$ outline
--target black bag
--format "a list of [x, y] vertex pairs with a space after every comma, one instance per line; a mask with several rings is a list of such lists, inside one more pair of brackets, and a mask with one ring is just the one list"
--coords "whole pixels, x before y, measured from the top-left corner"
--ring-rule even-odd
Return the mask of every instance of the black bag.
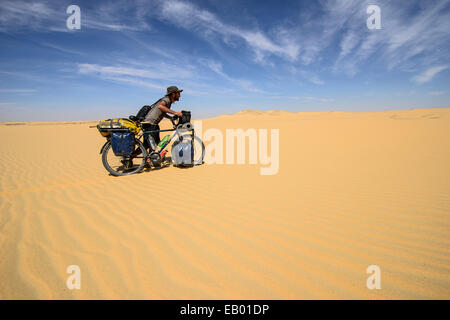
[[111, 135], [111, 143], [113, 151], [116, 156], [124, 156], [129, 155], [133, 153], [135, 144], [135, 140], [134, 133], [130, 132], [112, 132]]
[[191, 113], [192, 112], [183, 110], [181, 111], [182, 115], [182, 116], [179, 121], [179, 124], [189, 123], [191, 119]]
[[150, 110], [159, 103], [162, 99], [162, 98], [151, 105], [144, 105], [139, 111], [136, 116], [137, 120], [141, 122], [144, 121], [145, 118]]
[[143, 121], [148, 113], [151, 109], [151, 106], [147, 105], [146, 105], [142, 107], [137, 114], [136, 117], [138, 121]]

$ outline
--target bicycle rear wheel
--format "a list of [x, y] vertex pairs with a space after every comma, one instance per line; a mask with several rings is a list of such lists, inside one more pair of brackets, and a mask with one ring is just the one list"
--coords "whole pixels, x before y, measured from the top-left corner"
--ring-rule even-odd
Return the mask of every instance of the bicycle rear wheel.
[[144, 168], [147, 156], [147, 152], [141, 141], [135, 140], [136, 149], [140, 149], [140, 154], [134, 157], [128, 156], [116, 156], [113, 151], [112, 147], [111, 142], [108, 142], [104, 149], [102, 153], [102, 161], [105, 168], [111, 175], [117, 176], [121, 176], [128, 175], [140, 172]]

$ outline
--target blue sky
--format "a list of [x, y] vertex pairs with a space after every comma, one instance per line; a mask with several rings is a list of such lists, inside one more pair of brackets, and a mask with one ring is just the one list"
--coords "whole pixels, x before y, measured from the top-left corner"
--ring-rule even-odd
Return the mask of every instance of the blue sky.
[[[152, 103], [163, 95], [167, 86], [176, 85], [184, 90], [180, 101], [173, 105], [174, 110], [192, 110], [195, 119], [237, 112], [244, 109], [303, 111], [378, 111], [396, 109], [450, 107], [450, 1], [418, 1], [408, 0], [386, 1], [238, 1], [131, 0], [97, 1], [2, 1], [0, 5], [0, 121], [87, 120], [126, 116], [136, 113], [142, 105]], [[66, 27], [67, 7], [74, 4], [81, 8], [81, 30], [70, 30]], [[369, 30], [366, 25], [368, 5], [378, 5], [381, 10], [381, 29]]]

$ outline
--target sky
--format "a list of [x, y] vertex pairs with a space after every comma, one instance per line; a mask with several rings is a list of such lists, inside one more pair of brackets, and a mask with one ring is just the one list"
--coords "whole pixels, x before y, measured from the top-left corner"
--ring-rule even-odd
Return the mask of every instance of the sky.
[[[151, 104], [163, 96], [168, 86], [175, 85], [184, 90], [179, 101], [172, 105], [173, 110], [191, 110], [194, 120], [234, 113], [244, 109], [302, 111], [377, 111], [422, 108], [450, 107], [450, 0], [412, 0], [284, 1], [222, 0], [188, 1], [182, 0], [42, 1], [0, 0], [0, 121], [31, 121], [94, 120], [135, 115], [143, 105]], [[377, 5], [380, 9], [380, 29], [368, 29], [367, 22], [373, 12], [366, 13], [369, 5]], [[69, 29], [66, 24], [73, 11], [66, 11], [71, 4], [80, 7], [80, 29]]]

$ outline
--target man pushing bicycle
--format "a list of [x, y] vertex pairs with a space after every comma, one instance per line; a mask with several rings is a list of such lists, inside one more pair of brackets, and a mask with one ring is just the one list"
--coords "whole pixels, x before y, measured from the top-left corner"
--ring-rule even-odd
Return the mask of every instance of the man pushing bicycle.
[[[171, 86], [167, 88], [167, 92], [165, 96], [156, 102], [151, 108], [146, 115], [144, 119], [145, 122], [151, 123], [143, 125], [144, 129], [153, 131], [160, 130], [159, 123], [164, 117], [172, 120], [172, 117], [166, 114], [169, 113], [181, 117], [182, 113], [170, 109], [173, 102], [179, 101], [180, 93], [184, 90], [180, 90], [175, 86]], [[159, 132], [152, 132], [151, 135], [155, 141], [157, 145], [160, 141], [160, 137]], [[145, 139], [144, 145], [147, 149], [150, 147], [148, 143], [147, 139]]]
[[[124, 118], [102, 120], [96, 127], [107, 140], [100, 150], [103, 165], [112, 176], [120, 176], [132, 174], [139, 172], [145, 167], [153, 166], [160, 167], [163, 162], [168, 160], [164, 155], [169, 151], [165, 148], [173, 141], [171, 152], [171, 160], [174, 166], [189, 167], [202, 164], [205, 153], [205, 146], [199, 137], [195, 136], [194, 128], [190, 121], [192, 112], [185, 110], [178, 112], [171, 110], [171, 105], [180, 99], [181, 90], [174, 86], [169, 86], [166, 95], [153, 104], [142, 107], [136, 116], [132, 115], [128, 119]], [[173, 128], [161, 130], [158, 123], [165, 117], [172, 121]], [[171, 135], [167, 135], [160, 141], [159, 132], [175, 132]], [[139, 161], [138, 165], [134, 165], [133, 161]]]
[[[180, 100], [180, 94], [183, 90], [178, 89], [176, 86], [168, 86], [166, 95], [150, 106], [147, 105], [141, 108], [136, 117], [138, 120], [149, 123], [142, 124], [142, 128], [146, 131], [154, 131], [149, 134], [153, 137], [156, 145], [160, 142], [160, 134], [159, 132], [160, 128], [159, 123], [164, 117], [172, 120], [172, 117], [167, 114], [168, 113], [175, 115], [181, 118], [183, 113], [171, 110], [171, 104]], [[149, 142], [149, 138], [145, 136], [143, 144], [145, 148], [150, 150], [150, 152], [156, 150], [153, 150]], [[130, 160], [124, 160], [128, 163], [123, 164], [127, 167], [133, 166], [131, 158]], [[136, 156], [140, 154], [139, 147], [132, 155]]]

